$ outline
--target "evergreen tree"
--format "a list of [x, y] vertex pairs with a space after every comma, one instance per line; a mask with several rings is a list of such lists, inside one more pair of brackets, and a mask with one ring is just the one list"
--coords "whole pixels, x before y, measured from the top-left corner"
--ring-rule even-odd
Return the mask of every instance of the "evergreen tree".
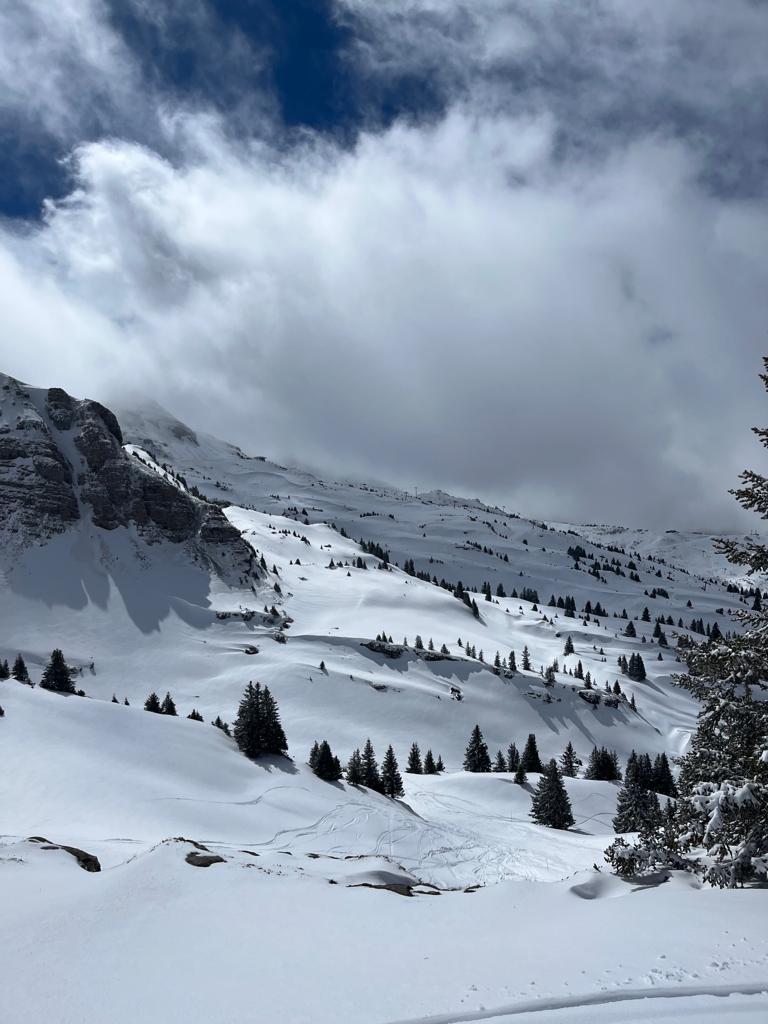
[[530, 671], [531, 669], [530, 655], [526, 644], [523, 649], [522, 662], [522, 666], [524, 671]]
[[414, 742], [410, 750], [406, 770], [406, 772], [413, 774], [423, 774], [423, 769], [419, 746], [418, 743]]
[[514, 742], [508, 747], [507, 758], [508, 770], [511, 772], [515, 772], [519, 766], [520, 762], [520, 755]]
[[287, 753], [287, 742], [280, 721], [277, 706], [267, 687], [262, 687], [260, 683], [249, 682], [241, 699], [234, 727], [234, 738], [240, 750], [247, 757], [253, 760], [266, 755], [281, 755]]
[[479, 725], [476, 725], [473, 730], [466, 751], [463, 766], [465, 771], [477, 773], [491, 771], [491, 762], [487, 746], [483, 738]]
[[423, 767], [423, 774], [437, 774], [437, 770], [431, 749], [428, 749], [424, 758]]
[[382, 763], [381, 778], [382, 791], [385, 796], [392, 798], [398, 797], [404, 795], [402, 780], [392, 745], [389, 745]]
[[192, 712], [186, 717], [190, 720], [201, 722], [203, 721], [203, 717], [197, 710], [193, 708]]
[[552, 828], [566, 830], [574, 824], [570, 801], [558, 769], [556, 761], [552, 758], [544, 770], [533, 797], [531, 812], [531, 817], [539, 824]]
[[153, 691], [146, 700], [144, 704], [144, 710], [154, 713], [161, 714], [162, 710], [161, 703], [156, 693]]
[[514, 775], [514, 782], [519, 785], [524, 785], [527, 780], [527, 775], [524, 767], [522, 761], [520, 761]]
[[654, 828], [661, 823], [661, 814], [657, 796], [643, 786], [640, 777], [639, 762], [635, 761], [632, 765], [628, 764], [625, 781], [617, 796], [617, 813], [613, 820], [614, 831], [618, 833], [631, 832]]
[[43, 673], [40, 683], [41, 688], [55, 692], [64, 693], [75, 693], [75, 687], [72, 680], [72, 673], [65, 661], [61, 649], [54, 649]]
[[651, 788], [657, 793], [672, 797], [677, 797], [677, 790], [666, 753], [661, 753], [655, 758], [652, 771], [652, 784]]
[[222, 717], [218, 716], [211, 722], [214, 726], [222, 731], [228, 736], [232, 735], [231, 734], [229, 725], [220, 718]]
[[338, 758], [332, 752], [330, 746], [326, 740], [323, 740], [318, 747], [314, 765], [312, 765], [314, 773], [320, 778], [329, 782], [336, 782], [341, 778], [342, 774], [341, 766]]
[[377, 792], [383, 792], [381, 779], [375, 753], [370, 738], [366, 742], [362, 756], [363, 785]]
[[10, 670], [7, 659], [0, 661], [0, 680], [6, 680], [10, 678]]
[[508, 667], [510, 672], [516, 672], [517, 668], [516, 663], [516, 657], [513, 649], [510, 653], [508, 660]]
[[172, 716], [177, 716], [177, 710], [174, 702], [169, 692], [167, 692], [161, 706], [161, 714]]
[[507, 764], [503, 754], [500, 749], [497, 753], [493, 769], [493, 771], [499, 773], [507, 771]]
[[632, 621], [630, 620], [627, 625], [624, 631], [624, 636], [631, 638], [635, 638], [637, 635], [636, 630]]
[[621, 779], [621, 773], [619, 769], [617, 757], [614, 751], [609, 751], [604, 747], [599, 748], [594, 747], [589, 757], [584, 777], [591, 780], [612, 781], [617, 781]]
[[568, 777], [575, 778], [582, 763], [576, 754], [571, 742], [569, 741], [560, 760], [560, 771], [563, 776]]
[[29, 684], [31, 682], [25, 662], [20, 652], [15, 659], [11, 673], [12, 677], [17, 681]]
[[646, 678], [646, 669], [641, 655], [637, 654], [632, 654], [629, 659], [628, 663], [625, 662], [624, 672], [634, 681], [644, 681]]
[[438, 774], [444, 772], [445, 768], [443, 760], [441, 755], [438, 756], [436, 763], [436, 770]]
[[650, 791], [653, 790], [653, 766], [649, 755], [645, 753], [638, 756], [637, 760], [638, 780], [640, 785], [645, 789]]
[[521, 764], [526, 773], [541, 773], [543, 769], [538, 750], [535, 734], [531, 733], [528, 737], [526, 744], [521, 757]]
[[113, 692], [111, 703], [118, 704], [119, 702], [115, 694]]
[[315, 740], [309, 754], [307, 765], [314, 771], [316, 769], [319, 753], [319, 742]]
[[352, 754], [349, 759], [346, 770], [346, 778], [348, 783], [352, 785], [362, 785], [364, 776], [361, 753], [357, 748]]
[[286, 755], [288, 750], [287, 740], [281, 724], [278, 706], [268, 687], [264, 685], [262, 697], [264, 728], [264, 753], [270, 755]]
[[574, 647], [572, 639], [570, 635], [568, 635], [565, 642], [564, 649], [564, 656], [566, 656], [574, 653]]

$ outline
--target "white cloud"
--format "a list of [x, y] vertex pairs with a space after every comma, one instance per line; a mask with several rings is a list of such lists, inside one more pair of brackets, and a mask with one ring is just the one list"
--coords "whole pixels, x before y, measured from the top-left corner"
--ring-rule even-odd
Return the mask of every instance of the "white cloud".
[[767, 204], [714, 193], [705, 186], [706, 147], [650, 130], [565, 160], [560, 150], [563, 110], [555, 101], [527, 114], [491, 100], [486, 82], [472, 96], [456, 95], [441, 118], [363, 133], [352, 151], [310, 138], [287, 153], [247, 137], [235, 143], [226, 123], [209, 113], [165, 111], [163, 124], [175, 136], [173, 162], [146, 145], [117, 140], [85, 143], [72, 156], [75, 187], [66, 201], [50, 205], [44, 226], [28, 234], [0, 233], [0, 279], [8, 327], [0, 340], [2, 367], [25, 379], [99, 395], [141, 389], [200, 426], [231, 437], [249, 449], [424, 486], [441, 485], [503, 500], [538, 515], [663, 524], [719, 525], [734, 521], [734, 503], [724, 492], [755, 452], [747, 427], [764, 419], [757, 372], [763, 344], [768, 273], [763, 257], [768, 226]]

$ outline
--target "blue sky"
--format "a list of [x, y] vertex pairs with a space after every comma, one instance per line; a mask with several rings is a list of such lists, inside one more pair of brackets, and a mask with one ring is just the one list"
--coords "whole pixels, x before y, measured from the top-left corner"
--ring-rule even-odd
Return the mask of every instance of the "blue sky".
[[[152, 4], [110, 0], [102, 4], [84, 4], [124, 48], [135, 69], [136, 106], [143, 106], [149, 95], [159, 102], [214, 109], [239, 133], [254, 131], [253, 110], [269, 109], [272, 131], [286, 132], [283, 145], [291, 145], [291, 134], [304, 130], [327, 134], [349, 146], [362, 126], [385, 126], [400, 116], [433, 116], [440, 108], [442, 98], [431, 90], [429, 76], [416, 69], [368, 82], [363, 68], [353, 60], [356, 18], [329, 0], [217, 0], [187, 4], [154, 0]], [[151, 118], [137, 118], [110, 95], [109, 84], [94, 78], [83, 82], [82, 89], [70, 99], [78, 118], [67, 132], [47, 131], [31, 109], [0, 110], [0, 213], [15, 218], [39, 218], [44, 198], [64, 196], [72, 184], [65, 160], [72, 145], [111, 136], [164, 147]], [[25, 17], [22, 4], [17, 23], [40, 37], [57, 12], [42, 5], [30, 4]], [[77, 56], [69, 54], [65, 63], [76, 64]]]
[[543, 516], [707, 527], [738, 522], [727, 489], [756, 454], [748, 427], [765, 419], [758, 372], [765, 339], [768, 223], [768, 6], [765, 0], [589, 0], [283, 0], [18, 0], [0, 9], [0, 287], [6, 304], [1, 367], [23, 378], [113, 400], [146, 393], [196, 423], [250, 448], [343, 471], [479, 494]]

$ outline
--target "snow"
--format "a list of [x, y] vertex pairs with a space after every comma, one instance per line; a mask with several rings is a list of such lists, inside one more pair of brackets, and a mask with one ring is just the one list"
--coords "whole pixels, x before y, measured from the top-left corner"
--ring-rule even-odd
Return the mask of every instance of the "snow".
[[[696, 703], [672, 684], [674, 645], [661, 650], [641, 620], [632, 640], [612, 613], [649, 611], [731, 627], [740, 596], [707, 579], [717, 567], [706, 552], [708, 537], [655, 547], [644, 537], [542, 525], [439, 492], [417, 498], [384, 486], [325, 481], [307, 471], [281, 467], [194, 432], [157, 409], [120, 420], [148, 469], [168, 476], [164, 463], [208, 495], [234, 502], [224, 512], [269, 567], [256, 591], [219, 580], [178, 545], [147, 542], [130, 530], [99, 531], [86, 520], [43, 545], [0, 547], [0, 658], [23, 654], [36, 681], [53, 646], [61, 647], [87, 697], [60, 696], [10, 681], [0, 683], [0, 952], [3, 1024], [34, 1020], [95, 1024], [147, 1021], [391, 1024], [395, 1022], [765, 1020], [768, 1010], [767, 890], [720, 892], [682, 876], [641, 888], [608, 875], [602, 852], [611, 841], [617, 784], [566, 779], [576, 824], [566, 833], [538, 827], [528, 817], [536, 774], [521, 788], [508, 773], [469, 775], [460, 769], [471, 727], [479, 723], [492, 755], [535, 732], [542, 758], [559, 757], [569, 739], [584, 760], [595, 743], [618, 751], [683, 752], [695, 720]], [[358, 787], [319, 781], [304, 763], [314, 739], [327, 739], [343, 761], [370, 736], [380, 757], [391, 742], [403, 768], [412, 741], [443, 756], [448, 770], [441, 776], [404, 776], [405, 796], [395, 802]], [[265, 681], [277, 698], [293, 759], [252, 764], [211, 721], [217, 714], [231, 722], [248, 679]], [[392, 559], [469, 586], [536, 587], [543, 603], [477, 596], [480, 620], [447, 591], [393, 568], [388, 571], [357, 545], [360, 537], [386, 546]], [[590, 706], [577, 695], [582, 684], [562, 670], [548, 688], [539, 670], [557, 657], [562, 669], [581, 661], [598, 685], [616, 680], [638, 705]], [[566, 548], [577, 543], [609, 560], [608, 543], [636, 553], [641, 579], [575, 569]], [[603, 603], [609, 615], [588, 623], [546, 606], [550, 593]], [[488, 663], [526, 645], [534, 670], [497, 676]], [[174, 695], [180, 718], [149, 715], [141, 707], [150, 690]], [[641, 652], [649, 678], [640, 684], [617, 675], [616, 658]], [[84, 872], [70, 854], [50, 844], [69, 844], [100, 858], [101, 873]], [[383, 630], [400, 646], [395, 659], [364, 646]], [[194, 843], [225, 859], [204, 869], [186, 862]], [[413, 648], [416, 635], [448, 648], [450, 656], [436, 661]], [[458, 639], [485, 652], [485, 664], [467, 656]], [[666, 588], [670, 598], [646, 596], [653, 586]], [[195, 706], [206, 722], [185, 718]], [[563, 657], [566, 635], [576, 654]]]

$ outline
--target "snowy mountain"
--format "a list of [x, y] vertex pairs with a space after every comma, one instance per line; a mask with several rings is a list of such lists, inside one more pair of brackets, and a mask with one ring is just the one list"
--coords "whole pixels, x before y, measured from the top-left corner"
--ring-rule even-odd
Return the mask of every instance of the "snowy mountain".
[[[0, 931], [0, 962], [10, 967], [3, 991], [33, 1019], [100, 1021], [234, 1020], [379, 1022], [483, 1020], [550, 1008], [553, 1020], [672, 1020], [673, 998], [695, 1019], [721, 1020], [724, 1002], [740, 1020], [758, 1020], [768, 1004], [754, 996], [766, 978], [768, 941], [760, 924], [761, 892], [749, 905], [675, 877], [668, 892], [644, 892], [592, 869], [613, 837], [617, 782], [567, 778], [575, 826], [560, 832], [532, 823], [529, 810], [538, 772], [516, 786], [511, 772], [462, 772], [465, 746], [477, 723], [493, 756], [535, 734], [542, 760], [559, 757], [569, 740], [584, 762], [595, 745], [615, 751], [622, 765], [633, 750], [671, 756], [685, 751], [698, 705], [674, 684], [676, 636], [735, 629], [733, 614], [747, 601], [707, 537], [542, 523], [438, 491], [416, 496], [383, 485], [325, 480], [196, 432], [157, 407], [117, 411], [3, 378], [0, 382], [0, 662], [22, 656], [35, 683], [54, 648], [61, 648], [84, 698], [0, 680], [0, 891], [6, 926]], [[444, 774], [403, 776], [405, 795], [397, 801], [347, 781], [322, 782], [306, 763], [313, 742], [326, 739], [343, 762], [370, 737], [379, 758], [391, 743], [403, 771], [412, 742], [444, 758]], [[232, 721], [248, 680], [265, 682], [277, 701], [292, 757], [253, 762], [211, 720]], [[180, 717], [149, 714], [142, 705], [149, 692], [171, 693]], [[632, 1016], [635, 1001], [650, 993], [662, 1016]], [[727, 934], [704, 938], [712, 913], [729, 919]], [[67, 847], [98, 857], [101, 872], [85, 871]], [[249, 971], [255, 957], [260, 967], [256, 1016]], [[623, 672], [618, 660], [640, 658], [644, 672]], [[87, 960], [74, 954], [86, 934], [95, 951]], [[49, 968], [41, 985], [33, 967], [42, 956]], [[98, 995], [95, 982], [107, 974], [110, 996]], [[563, 966], [554, 979], [549, 958], [555, 952]], [[170, 968], [175, 980], [172, 993], [161, 977]]]

